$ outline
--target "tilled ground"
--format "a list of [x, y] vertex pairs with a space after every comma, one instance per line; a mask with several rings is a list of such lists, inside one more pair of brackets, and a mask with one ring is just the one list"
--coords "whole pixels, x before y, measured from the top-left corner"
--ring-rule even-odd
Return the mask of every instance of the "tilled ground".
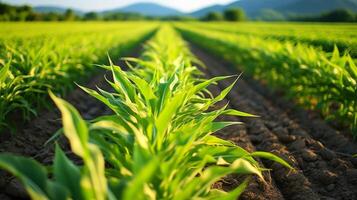
[[[350, 155], [357, 152], [357, 144], [348, 136], [332, 128], [314, 113], [308, 112], [288, 103], [278, 96], [268, 90], [256, 81], [249, 79], [244, 75], [237, 83], [237, 87], [232, 90], [227, 99], [233, 108], [261, 116], [260, 118], [231, 118], [228, 120], [240, 120], [246, 125], [227, 128], [217, 134], [223, 138], [231, 140], [250, 151], [258, 150], [272, 152], [288, 161], [296, 170], [291, 171], [274, 162], [262, 160], [264, 167], [272, 169], [271, 174], [265, 173], [266, 183], [259, 180], [254, 180], [242, 197], [242, 199], [299, 199], [303, 200], [316, 199], [339, 199], [352, 200], [357, 199], [357, 160]], [[230, 64], [215, 58], [193, 45], [190, 50], [208, 67], [204, 70], [208, 76], [216, 76], [237, 74], [237, 70], [233, 68]], [[239, 184], [235, 177], [228, 177], [219, 184], [224, 189], [229, 189]], [[211, 92], [217, 93], [230, 84], [232, 80], [220, 82], [217, 87], [212, 87]]]
[[[229, 127], [216, 134], [221, 137], [232, 141], [249, 151], [267, 151], [277, 154], [289, 162], [297, 170], [291, 171], [273, 162], [264, 160], [259, 161], [264, 167], [272, 169], [271, 173], [265, 172], [265, 182], [255, 177], [241, 199], [267, 199], [271, 200], [288, 199], [341, 199], [352, 200], [357, 199], [357, 159], [350, 156], [357, 151], [357, 144], [347, 135], [332, 128], [314, 113], [299, 109], [257, 82], [243, 75], [236, 86], [222, 104], [229, 101], [231, 107], [262, 116], [258, 118], [247, 118], [225, 117], [228, 121], [243, 121], [246, 125]], [[32, 157], [45, 164], [51, 163], [53, 155], [53, 147], [43, 147], [44, 142], [49, 139], [56, 130], [61, 127], [60, 114], [56, 111], [45, 111], [39, 114], [39, 118], [32, 121], [23, 127], [19, 128], [20, 132], [15, 135], [3, 133], [0, 139], [0, 152], [9, 152]], [[91, 119], [97, 116], [110, 113], [107, 107], [78, 89], [65, 98], [77, 108], [85, 119]], [[196, 47], [192, 47], [193, 53], [208, 66], [205, 70], [207, 76], [215, 76], [231, 74], [237, 74], [237, 70], [233, 68], [230, 64], [215, 58]], [[0, 199], [23, 199], [27, 196], [17, 181], [0, 170]], [[214, 185], [227, 191], [239, 185], [241, 177], [232, 175]], [[98, 86], [104, 89], [109, 89], [103, 78], [104, 74], [100, 74], [85, 86], [92, 88]], [[222, 81], [219, 85], [210, 88], [212, 92], [216, 94], [230, 84], [232, 80]], [[64, 140], [61, 145], [70, 153]], [[138, 49], [131, 56], [139, 56]]]

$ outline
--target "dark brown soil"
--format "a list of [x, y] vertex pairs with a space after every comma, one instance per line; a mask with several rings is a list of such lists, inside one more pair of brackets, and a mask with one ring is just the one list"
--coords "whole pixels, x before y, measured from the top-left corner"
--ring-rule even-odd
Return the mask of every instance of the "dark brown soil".
[[[31, 157], [44, 164], [51, 164], [53, 158], [54, 152], [53, 144], [44, 146], [45, 142], [60, 128], [62, 127], [61, 120], [61, 115], [57, 109], [53, 109], [52, 111], [45, 110], [39, 113], [38, 117], [18, 128], [16, 134], [11, 134], [10, 131], [6, 132], [0, 134], [0, 152], [8, 152], [28, 157]], [[102, 103], [90, 96], [79, 88], [77, 88], [67, 96], [64, 98], [69, 102], [78, 110], [84, 119], [93, 119], [96, 117], [103, 115], [111, 114], [110, 109]], [[0, 199], [26, 199], [27, 195], [20, 183], [14, 178], [3, 171], [0, 171]], [[110, 90], [110, 86], [105, 81], [104, 76], [111, 79], [111, 75], [108, 71], [107, 73], [101, 72], [91, 79], [85, 86], [93, 89], [97, 86], [102, 89], [106, 90]], [[67, 154], [71, 155], [70, 149], [66, 141], [61, 137], [60, 144]], [[141, 47], [138, 47], [128, 54], [126, 54], [132, 57], [137, 57], [140, 55]], [[117, 63], [120, 67], [125, 66], [124, 61], [118, 61]]]
[[[250, 151], [258, 150], [263, 151], [268, 151], [280, 156], [290, 163], [297, 170], [291, 171], [274, 162], [262, 160], [264, 167], [272, 169], [271, 174], [265, 174], [266, 179], [272, 183], [267, 185], [258, 180], [253, 181], [248, 190], [244, 192], [242, 199], [299, 199], [303, 200], [314, 199], [337, 199], [352, 200], [357, 199], [357, 178], [356, 159], [350, 155], [357, 152], [357, 144], [349, 137], [332, 128], [315, 113], [305, 111], [288, 102], [284, 98], [268, 89], [244, 74], [227, 98], [233, 108], [255, 114], [261, 118], [242, 118], [237, 120], [243, 121], [246, 125], [227, 128], [217, 134], [223, 138], [231, 140]], [[205, 71], [210, 76], [229, 75], [239, 73], [236, 67], [209, 54], [196, 47], [191, 45], [191, 50], [207, 67]], [[225, 190], [239, 185], [238, 180], [228, 176], [226, 181], [219, 186]], [[232, 80], [220, 82], [217, 87], [210, 89], [215, 93], [229, 85]]]

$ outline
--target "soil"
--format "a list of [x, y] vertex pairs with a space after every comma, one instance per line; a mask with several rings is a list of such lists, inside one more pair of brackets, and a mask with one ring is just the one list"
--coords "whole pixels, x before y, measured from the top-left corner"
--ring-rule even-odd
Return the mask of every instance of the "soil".
[[[230, 140], [250, 151], [266, 151], [271, 152], [283, 158], [291, 164], [295, 170], [291, 171], [276, 163], [262, 159], [263, 166], [273, 170], [265, 175], [266, 183], [255, 179], [244, 193], [240, 199], [291, 199], [295, 200], [330, 199], [352, 200], [357, 199], [356, 158], [352, 158], [352, 154], [357, 152], [357, 144], [347, 135], [333, 128], [314, 112], [306, 111], [286, 100], [279, 94], [275, 93], [260, 83], [243, 74], [238, 82], [226, 99], [232, 108], [258, 115], [260, 118], [242, 118], [230, 117], [229, 120], [238, 120], [245, 123], [241, 126], [229, 127], [216, 134], [221, 137]], [[239, 67], [226, 62], [207, 53], [195, 46], [191, 45], [191, 51], [207, 66], [203, 69], [209, 77], [237, 74]], [[235, 187], [240, 183], [233, 177], [227, 177], [219, 186], [225, 190]], [[221, 90], [227, 87], [234, 80], [227, 80], [219, 83], [216, 87], [212, 87], [211, 91], [216, 94]]]
[[[273, 200], [288, 199], [297, 200], [334, 199], [353, 200], [357, 199], [357, 158], [352, 158], [352, 154], [357, 152], [357, 144], [346, 134], [332, 127], [319, 117], [316, 113], [304, 110], [284, 99], [281, 95], [271, 91], [265, 86], [243, 74], [236, 86], [221, 104], [229, 102], [232, 108], [258, 115], [259, 118], [222, 117], [221, 119], [232, 121], [242, 121], [245, 125], [229, 127], [217, 133], [219, 137], [230, 140], [249, 151], [268, 151], [280, 156], [290, 163], [296, 170], [290, 170], [276, 163], [263, 159], [259, 161], [263, 167], [273, 169], [264, 173], [265, 181], [254, 178], [240, 199], [259, 200]], [[4, 133], [0, 134], [0, 152], [11, 152], [19, 155], [30, 156], [45, 164], [51, 164], [53, 156], [53, 145], [43, 146], [46, 141], [62, 126], [58, 110], [40, 112], [39, 117], [19, 128], [17, 134]], [[69, 94], [65, 99], [75, 106], [85, 119], [92, 119], [97, 116], [112, 113], [108, 108], [79, 89]], [[208, 77], [238, 73], [237, 67], [213, 56], [192, 45], [190, 50], [208, 67], [202, 69]], [[24, 199], [28, 198], [18, 181], [0, 170], [0, 199]], [[238, 186], [243, 178], [232, 174], [213, 186], [227, 191]], [[86, 86], [92, 88], [96, 86], [107, 90], [110, 88], [102, 77], [106, 74], [98, 74]], [[218, 94], [221, 90], [229, 85], [234, 80], [226, 80], [210, 88], [213, 94]], [[67, 153], [71, 154], [66, 141], [62, 140], [60, 144]], [[130, 56], [138, 56], [141, 50], [137, 49]]]

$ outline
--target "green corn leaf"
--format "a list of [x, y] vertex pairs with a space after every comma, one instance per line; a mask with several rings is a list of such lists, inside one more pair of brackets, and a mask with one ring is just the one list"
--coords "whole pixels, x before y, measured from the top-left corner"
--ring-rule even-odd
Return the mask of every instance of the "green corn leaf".
[[77, 110], [71, 105], [67, 102], [57, 97], [51, 92], [50, 93], [51, 97], [60, 110], [62, 114], [63, 126], [63, 130], [65, 135], [69, 140], [71, 147], [72, 151], [83, 159], [85, 167], [88, 173], [81, 176], [80, 183], [82, 190], [82, 194], [86, 196], [83, 198], [93, 198], [101, 200], [106, 197], [106, 192], [107, 187], [106, 183], [106, 179], [104, 175], [104, 159], [98, 147], [88, 142], [88, 130], [87, 126], [85, 122], [80, 116]]
[[8, 154], [2, 153], [4, 154], [0, 154], [0, 167], [8, 171], [21, 180], [22, 183], [32, 199], [46, 200], [49, 197], [45, 194], [47, 193], [46, 187], [47, 189], [46, 179], [47, 181], [47, 174], [46, 169], [33, 159], [25, 158]]
[[171, 99], [169, 101], [165, 106], [162, 111], [159, 115], [155, 122], [157, 130], [157, 139], [156, 143], [160, 149], [162, 143], [165, 136], [165, 132], [170, 125], [170, 122], [174, 116], [178, 109], [182, 104], [186, 94], [183, 92], [177, 94]]
[[285, 161], [279, 157], [271, 153], [267, 152], [263, 152], [257, 151], [258, 152], [254, 152], [250, 154], [251, 156], [255, 157], [259, 157], [271, 160], [281, 164], [286, 167], [292, 170], [294, 170], [290, 164], [289, 164]]
[[220, 130], [226, 127], [233, 125], [240, 125], [243, 123], [241, 122], [213, 122], [212, 121], [211, 126], [210, 132], [215, 132]]
[[83, 199], [83, 197], [81, 193], [80, 182], [81, 172], [80, 174], [80, 169], [69, 160], [64, 153], [57, 144], [56, 149], [54, 163], [54, 177], [55, 181], [61, 185], [64, 185], [70, 192], [73, 199]]
[[136, 199], [138, 197], [143, 196], [143, 192], [145, 185], [155, 173], [159, 165], [159, 160], [154, 157], [144, 165], [141, 168], [136, 174], [133, 178], [128, 184], [127, 188], [124, 193], [123, 195], [123, 199], [126, 200]]
[[135, 84], [143, 95], [147, 101], [149, 101], [157, 98], [154, 93], [154, 92], [148, 83], [144, 80], [140, 78], [135, 76], [131, 76], [130, 78]]
[[235, 76], [219, 76], [221, 77], [216, 77], [205, 81], [201, 83], [200, 83], [193, 88], [192, 90], [192, 94], [194, 94], [209, 86], [210, 85], [219, 81], [233, 77]]
[[234, 82], [229, 86], [226, 88], [218, 95], [213, 99], [211, 100], [213, 104], [214, 103], [218, 102], [224, 99], [234, 86], [238, 80], [240, 76], [238, 76]]
[[81, 89], [90, 95], [96, 98], [100, 101], [107, 105], [107, 106], [117, 114], [119, 115], [120, 113], [117, 111], [119, 110], [118, 107], [110, 103], [110, 101], [108, 99], [101, 95], [96, 91], [82, 86], [78, 85]]
[[218, 145], [216, 146], [220, 145], [224, 146], [235, 147], [236, 145], [231, 142], [217, 137], [212, 135], [208, 135], [210, 136], [206, 136], [203, 140], [204, 140], [204, 144], [207, 145]]
[[7, 75], [10, 65], [8, 64], [4, 65], [0, 70], [0, 84], [6, 79]]
[[127, 76], [124, 71], [123, 72], [119, 66], [117, 66], [111, 65], [112, 73], [115, 84], [119, 85], [122, 90], [132, 102], [134, 100], [135, 92], [134, 88], [131, 84]]
[[58, 183], [50, 181], [47, 181], [47, 190], [49, 194], [49, 199], [54, 200], [66, 200], [71, 199], [71, 197], [69, 191], [62, 185]]
[[242, 183], [236, 188], [229, 192], [225, 193], [215, 193], [218, 195], [210, 194], [210, 198], [209, 196], [208, 199], [212, 199], [229, 200], [234, 200], [239, 199], [239, 197], [244, 191], [248, 185], [250, 180], [250, 177], [248, 177], [244, 179], [243, 183]]
[[221, 114], [228, 115], [236, 116], [247, 117], [260, 117], [256, 115], [255, 115], [240, 111], [238, 111], [234, 109], [228, 109], [222, 112], [224, 113]]
[[88, 129], [86, 123], [81, 118], [77, 110], [71, 105], [65, 101], [57, 97], [51, 92], [49, 92], [50, 95], [53, 100], [57, 106], [60, 110], [62, 114], [63, 127], [63, 131], [67, 138], [69, 139], [72, 151], [77, 154], [77, 155], [82, 157], [85, 156], [86, 151], [88, 147], [87, 140], [88, 142]]

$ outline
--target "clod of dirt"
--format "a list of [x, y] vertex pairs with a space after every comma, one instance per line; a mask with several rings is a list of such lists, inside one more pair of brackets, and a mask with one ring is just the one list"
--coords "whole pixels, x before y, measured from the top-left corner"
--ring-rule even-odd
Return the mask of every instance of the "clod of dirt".
[[306, 149], [302, 151], [302, 156], [305, 161], [310, 162], [316, 161], [318, 157], [317, 154], [316, 154], [312, 151], [308, 149]]
[[295, 129], [291, 131], [290, 134], [298, 136], [306, 136], [306, 134], [303, 130]]
[[335, 158], [336, 156], [333, 152], [325, 148], [323, 148], [319, 153], [323, 159], [324, 159], [328, 161], [329, 161]]
[[335, 186], [334, 184], [330, 184], [325, 188], [329, 191], [330, 191], [334, 190]]
[[357, 169], [348, 169], [346, 172], [346, 176], [347, 174], [348, 180], [352, 183], [357, 184]]
[[28, 197], [26, 190], [24, 188], [21, 183], [17, 179], [13, 179], [8, 185], [5, 190], [5, 193], [9, 195], [14, 197], [23, 199]]
[[337, 175], [331, 172], [326, 170], [321, 170], [323, 171], [318, 171], [318, 175], [317, 177], [320, 182], [326, 184], [326, 185], [331, 184], [335, 182], [337, 178]]
[[3, 194], [0, 194], [0, 199], [3, 200], [11, 200], [11, 198]]
[[344, 172], [350, 167], [346, 165], [347, 164], [342, 163], [337, 166], [339, 167], [336, 167], [336, 170], [340, 172]]
[[304, 140], [297, 140], [291, 144], [291, 148], [297, 151], [304, 149], [306, 147], [305, 142]]
[[[7, 182], [6, 182], [5, 178], [0, 178], [0, 188], [4, 188], [5, 187]], [[0, 171], [0, 177], [5, 177], [5, 175], [6, 173], [2, 171]]]
[[320, 149], [325, 148], [323, 144], [320, 142], [315, 140], [311, 145], [312, 147], [316, 149]]
[[357, 166], [357, 158], [351, 158], [350, 161], [356, 168]]
[[281, 136], [285, 136], [289, 134], [287, 129], [282, 127], [276, 127], [278, 128], [274, 128], [273, 131], [280, 139]]
[[271, 130], [278, 126], [278, 123], [276, 122], [271, 121], [267, 121], [266, 120], [265, 125]]
[[286, 143], [284, 144], [290, 143], [296, 140], [296, 136], [290, 135], [281, 135], [283, 136], [279, 136], [279, 140], [284, 143]]
[[253, 144], [257, 144], [261, 143], [263, 139], [262, 136], [263, 135], [253, 135], [249, 137], [251, 138], [250, 139]]
[[327, 168], [327, 166], [326, 162], [319, 161], [317, 165], [317, 167], [322, 169]]

